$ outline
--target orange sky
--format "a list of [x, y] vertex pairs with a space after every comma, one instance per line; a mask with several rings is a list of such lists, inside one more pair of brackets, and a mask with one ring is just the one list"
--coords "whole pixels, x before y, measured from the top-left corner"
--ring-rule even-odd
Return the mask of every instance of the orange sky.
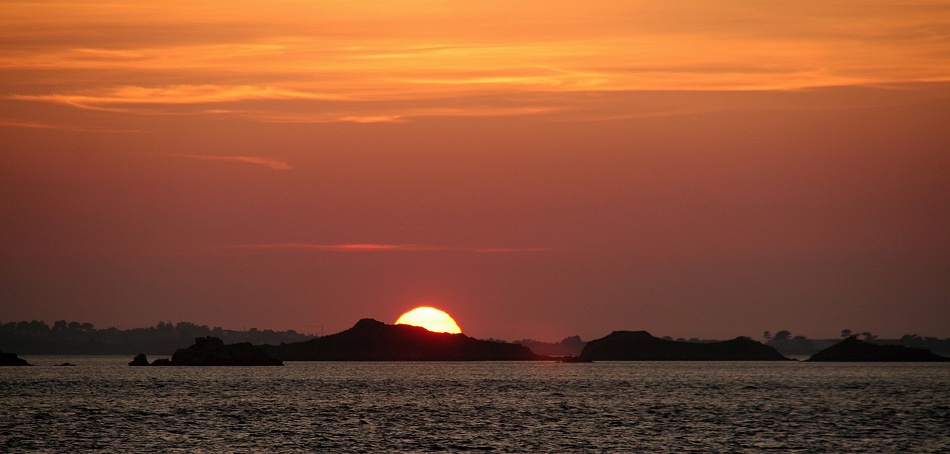
[[950, 3], [860, 1], [765, 3], [759, 1], [663, 2], [476, 2], [182, 2], [13, 1], [0, 4], [0, 263], [0, 321], [69, 319], [125, 328], [181, 320], [222, 326], [338, 331], [367, 316], [390, 322], [410, 307], [427, 304], [448, 310], [473, 337], [558, 339], [575, 334], [594, 339], [617, 329], [644, 329], [659, 335], [724, 338], [784, 329], [811, 336], [832, 336], [843, 329], [950, 337], [950, 194], [950, 127]]

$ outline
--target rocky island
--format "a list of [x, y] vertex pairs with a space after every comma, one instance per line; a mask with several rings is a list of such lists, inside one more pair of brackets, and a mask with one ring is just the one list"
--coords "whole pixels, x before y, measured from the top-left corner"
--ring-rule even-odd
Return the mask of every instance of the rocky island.
[[575, 361], [782, 361], [788, 359], [772, 348], [746, 337], [739, 337], [733, 340], [704, 343], [674, 341], [657, 338], [644, 331], [615, 331], [606, 337], [588, 342]]
[[19, 358], [17, 354], [13, 353], [5, 353], [0, 350], [0, 366], [32, 366], [25, 359]]
[[813, 355], [806, 361], [813, 362], [943, 362], [950, 361], [950, 358], [937, 355], [926, 349], [896, 345], [882, 345], [861, 341], [855, 336], [851, 336]]
[[272, 357], [285, 361], [505, 361], [546, 360], [550, 358], [535, 354], [528, 348], [522, 345], [493, 341], [477, 340], [461, 334], [435, 333], [423, 328], [409, 325], [389, 325], [373, 319], [363, 319], [350, 329], [335, 334], [297, 343], [263, 346], [264, 351]]
[[173, 355], [171, 359], [159, 359], [149, 364], [146, 354], [138, 354], [128, 366], [279, 366], [283, 365], [282, 361], [273, 358], [265, 353], [261, 347], [246, 343], [241, 343], [226, 345], [220, 339], [213, 337], [200, 337], [195, 339], [195, 344], [185, 349], [178, 349]]

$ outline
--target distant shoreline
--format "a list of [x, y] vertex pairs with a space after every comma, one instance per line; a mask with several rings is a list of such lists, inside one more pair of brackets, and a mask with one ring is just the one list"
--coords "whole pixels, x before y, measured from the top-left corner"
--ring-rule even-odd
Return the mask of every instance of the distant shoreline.
[[[314, 334], [303, 334], [293, 330], [283, 331], [250, 329], [242, 331], [230, 330], [185, 322], [160, 322], [152, 327], [121, 330], [115, 328], [97, 329], [90, 323], [59, 321], [50, 324], [37, 320], [0, 323], [0, 350], [16, 352], [20, 355], [41, 356], [124, 356], [142, 353], [157, 357], [169, 355], [177, 349], [189, 347], [196, 337], [210, 336], [219, 338], [228, 344], [246, 342], [256, 345], [275, 345], [300, 342], [321, 337]], [[774, 348], [786, 357], [806, 359], [821, 350], [839, 342], [843, 338], [811, 339], [800, 336], [767, 339], [764, 344]], [[547, 356], [577, 356], [587, 343], [578, 336], [570, 336], [558, 342], [547, 342], [530, 339], [517, 340], [512, 343], [528, 346], [535, 353]], [[926, 349], [943, 356], [950, 356], [950, 339], [906, 335], [898, 339], [865, 339], [872, 343], [882, 345], [898, 345]], [[718, 340], [691, 338], [676, 338], [675, 341], [701, 343], [718, 342]], [[664, 335], [663, 340], [675, 340]]]

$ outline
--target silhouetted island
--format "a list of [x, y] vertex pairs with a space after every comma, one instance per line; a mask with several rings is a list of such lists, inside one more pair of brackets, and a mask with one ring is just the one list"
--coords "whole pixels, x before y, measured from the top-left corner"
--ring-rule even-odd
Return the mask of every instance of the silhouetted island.
[[925, 349], [898, 345], [880, 345], [862, 341], [855, 336], [851, 336], [838, 343], [816, 353], [806, 360], [812, 362], [941, 362], [950, 361], [950, 358], [937, 355]]
[[353, 327], [339, 333], [297, 343], [263, 346], [265, 353], [284, 361], [502, 361], [545, 360], [550, 358], [535, 354], [525, 346], [502, 342], [478, 340], [459, 334], [435, 333], [420, 327], [405, 325], [390, 325], [371, 319], [362, 319]]
[[780, 361], [788, 359], [772, 348], [746, 337], [739, 337], [733, 340], [705, 343], [683, 342], [657, 338], [644, 331], [616, 331], [603, 338], [589, 341], [575, 361]]
[[145, 354], [138, 354], [128, 366], [283, 366], [282, 361], [267, 355], [261, 347], [246, 343], [241, 343], [226, 345], [220, 339], [213, 337], [199, 337], [195, 339], [195, 344], [185, 349], [178, 349], [173, 355], [171, 359], [158, 359], [150, 364]]
[[17, 354], [13, 353], [5, 353], [0, 350], [0, 366], [33, 366], [25, 360], [21, 358], [19, 358]]

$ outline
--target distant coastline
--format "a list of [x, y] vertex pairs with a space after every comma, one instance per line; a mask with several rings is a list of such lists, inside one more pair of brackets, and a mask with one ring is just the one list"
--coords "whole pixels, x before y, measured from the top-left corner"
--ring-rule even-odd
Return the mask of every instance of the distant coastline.
[[160, 322], [152, 327], [121, 330], [115, 328], [97, 329], [89, 323], [58, 321], [50, 325], [36, 320], [0, 324], [0, 350], [16, 352], [21, 355], [134, 355], [140, 353], [151, 355], [168, 355], [175, 350], [191, 346], [197, 337], [215, 337], [227, 344], [248, 343], [255, 345], [301, 342], [318, 337], [311, 334], [302, 334], [292, 330], [280, 331], [251, 329], [243, 331], [230, 330], [185, 322], [174, 323]]
[[[539, 355], [523, 345], [505, 342], [473, 339], [460, 333], [433, 332], [418, 326], [386, 324], [372, 319], [362, 319], [350, 329], [331, 335], [303, 342], [289, 344], [254, 346], [248, 343], [226, 345], [218, 338], [198, 338], [192, 347], [177, 350], [171, 359], [160, 359], [150, 363], [144, 354], [137, 355], [128, 366], [237, 366], [282, 365], [282, 361], [447, 361], [451, 362], [486, 361], [551, 361], [570, 362], [629, 361], [784, 361], [790, 360], [771, 347], [747, 337], [739, 337], [727, 341], [702, 343], [668, 340], [655, 337], [644, 331], [616, 331], [605, 337], [588, 342], [578, 356], [556, 357]], [[950, 358], [937, 355], [927, 350], [910, 347], [872, 344], [851, 336], [811, 356], [807, 361], [846, 362], [950, 362]]]
[[[50, 324], [34, 320], [0, 324], [0, 350], [26, 355], [134, 355], [140, 353], [162, 356], [193, 344], [197, 337], [214, 337], [222, 340], [225, 344], [248, 343], [255, 345], [277, 345], [303, 342], [321, 337], [314, 334], [299, 333], [293, 330], [277, 331], [267, 329], [231, 330], [184, 322], [161, 322], [151, 327], [120, 330], [115, 328], [97, 329], [90, 323], [59, 321]], [[786, 357], [806, 358], [841, 341], [844, 338], [810, 339], [799, 335], [793, 336], [786, 331], [778, 331], [775, 336], [768, 335], [764, 344], [773, 348]], [[510, 342], [528, 347], [534, 353], [545, 356], [560, 357], [578, 356], [588, 342], [575, 335], [567, 337], [558, 342], [547, 342], [530, 339], [522, 339]], [[879, 345], [897, 345], [925, 349], [942, 356], [950, 356], [950, 340], [911, 334], [895, 339], [881, 339], [864, 332], [864, 341]], [[720, 340], [692, 338], [688, 339], [665, 336], [661, 340], [694, 343], [712, 343]]]
[[[844, 336], [840, 338], [826, 339], [809, 339], [803, 336], [786, 337], [788, 338], [771, 339], [764, 343], [774, 348], [784, 355], [792, 357], [807, 357], [815, 354], [840, 342], [851, 336]], [[897, 339], [880, 339], [872, 335], [868, 335], [862, 340], [871, 344], [886, 346], [900, 346], [924, 349], [942, 356], [950, 356], [950, 339], [941, 339], [930, 337], [923, 337], [915, 335], [905, 335]]]

